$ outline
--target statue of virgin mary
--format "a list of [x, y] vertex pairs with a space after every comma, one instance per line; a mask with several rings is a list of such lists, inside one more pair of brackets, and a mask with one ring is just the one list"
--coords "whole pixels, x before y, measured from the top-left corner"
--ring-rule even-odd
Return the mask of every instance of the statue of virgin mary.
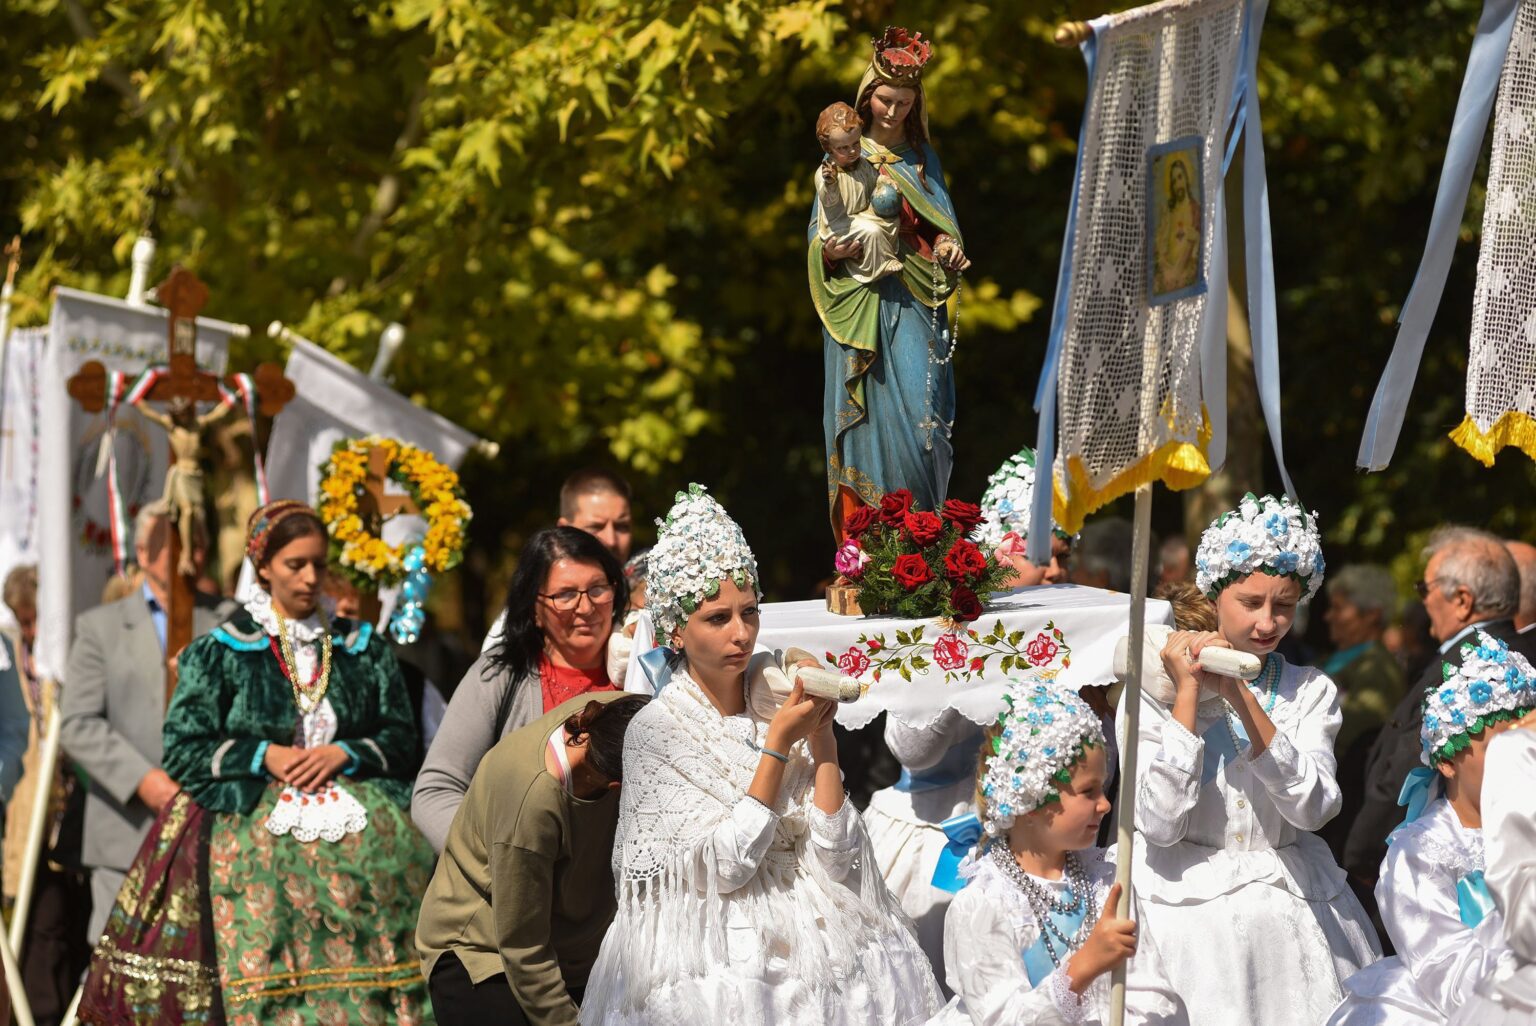
[[834, 532], [842, 541], [844, 517], [860, 504], [875, 504], [884, 493], [908, 488], [918, 508], [937, 509], [945, 499], [952, 462], [951, 430], [954, 418], [953, 349], [945, 303], [969, 263], [941, 165], [929, 141], [922, 73], [933, 51], [921, 34], [890, 27], [875, 41], [872, 58], [859, 86], [854, 105], [862, 124], [861, 155], [879, 174], [871, 203], [878, 215], [898, 219], [900, 268], [864, 284], [852, 278], [843, 265], [859, 256], [859, 242], [846, 238], [819, 239], [817, 208], [812, 208], [808, 236], [808, 278], [824, 337], [824, 430], [827, 453], [827, 493]]

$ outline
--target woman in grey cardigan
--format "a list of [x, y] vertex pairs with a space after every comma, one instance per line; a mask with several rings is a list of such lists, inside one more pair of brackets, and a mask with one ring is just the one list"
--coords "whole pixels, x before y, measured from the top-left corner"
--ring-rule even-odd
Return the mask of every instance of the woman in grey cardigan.
[[569, 526], [538, 531], [525, 545], [509, 589], [500, 641], [476, 661], [455, 691], [418, 776], [412, 800], [412, 819], [440, 854], [456, 812], [480, 761], [499, 739], [581, 693], [618, 690], [607, 673], [607, 646], [627, 606], [628, 590], [621, 565], [595, 537]]

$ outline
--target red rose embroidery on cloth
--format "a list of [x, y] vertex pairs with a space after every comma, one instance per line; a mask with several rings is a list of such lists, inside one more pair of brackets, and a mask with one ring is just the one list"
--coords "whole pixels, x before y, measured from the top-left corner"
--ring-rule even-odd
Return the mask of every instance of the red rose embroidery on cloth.
[[864, 673], [870, 666], [870, 659], [857, 646], [853, 646], [836, 659], [836, 664], [841, 671], [851, 676], [858, 676]]
[[960, 669], [965, 665], [968, 654], [968, 646], [955, 632], [947, 632], [939, 637], [934, 643], [933, 648], [934, 659], [938, 666], [947, 671]]
[[1040, 633], [1026, 647], [1025, 653], [1032, 666], [1042, 666], [1047, 664], [1058, 654], [1059, 646], [1044, 633]]

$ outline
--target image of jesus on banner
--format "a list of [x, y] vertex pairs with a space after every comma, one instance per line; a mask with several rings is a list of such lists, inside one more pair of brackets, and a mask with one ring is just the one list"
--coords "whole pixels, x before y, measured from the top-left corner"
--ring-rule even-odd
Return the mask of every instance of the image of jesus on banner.
[[1203, 292], [1205, 288], [1202, 265], [1203, 251], [1202, 139], [1189, 137], [1158, 145], [1149, 150], [1147, 213], [1149, 264], [1149, 305], [1158, 305]]

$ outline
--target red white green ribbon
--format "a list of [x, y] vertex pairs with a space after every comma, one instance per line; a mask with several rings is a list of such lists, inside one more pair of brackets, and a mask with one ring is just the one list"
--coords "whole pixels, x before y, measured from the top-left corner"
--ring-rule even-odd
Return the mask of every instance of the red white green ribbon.
[[107, 455], [108, 489], [108, 522], [115, 570], [119, 575], [124, 572], [127, 554], [128, 532], [127, 516], [119, 483], [116, 453], [116, 414], [122, 403], [135, 404], [144, 398], [167, 369], [164, 365], [146, 368], [130, 386], [126, 374], [119, 371], [109, 371], [106, 390], [106, 430], [102, 443]]
[[[264, 506], [271, 501], [263, 457], [258, 443], [257, 398], [257, 389], [250, 374], [239, 373], [232, 376], [239, 399], [243, 405], [250, 425], [256, 484], [258, 492], [258, 504]], [[236, 399], [220, 384], [220, 393], [226, 404], [232, 404]]]

